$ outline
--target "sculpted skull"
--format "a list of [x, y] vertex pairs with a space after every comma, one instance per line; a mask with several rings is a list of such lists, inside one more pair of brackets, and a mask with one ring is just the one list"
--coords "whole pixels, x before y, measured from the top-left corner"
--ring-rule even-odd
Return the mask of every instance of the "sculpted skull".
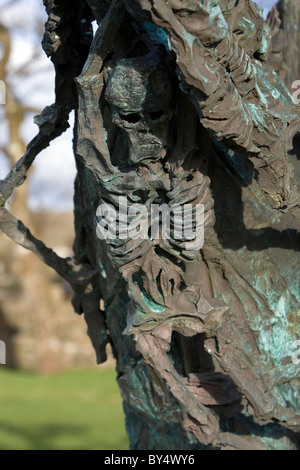
[[165, 156], [170, 140], [170, 121], [173, 115], [173, 87], [167, 69], [162, 62], [159, 56], [152, 51], [145, 56], [119, 60], [108, 69], [106, 84], [106, 99], [109, 104], [113, 122], [121, 131], [124, 137], [124, 143], [127, 147], [128, 159], [133, 165], [145, 160], [157, 161]]

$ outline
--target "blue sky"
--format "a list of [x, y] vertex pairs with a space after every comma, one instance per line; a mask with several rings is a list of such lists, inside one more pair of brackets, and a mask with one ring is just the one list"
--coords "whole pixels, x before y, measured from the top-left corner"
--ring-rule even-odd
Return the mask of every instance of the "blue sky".
[[256, 0], [256, 3], [260, 6], [264, 8], [264, 11], [266, 15], [267, 13], [272, 7], [278, 3], [278, 0]]

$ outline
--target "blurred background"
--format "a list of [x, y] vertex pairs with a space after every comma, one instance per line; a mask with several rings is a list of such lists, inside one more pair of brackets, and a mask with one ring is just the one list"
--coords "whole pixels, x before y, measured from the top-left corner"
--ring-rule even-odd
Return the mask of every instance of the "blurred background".
[[[72, 293], [68, 285], [30, 253], [15, 245], [0, 232], [0, 340], [5, 341], [7, 349], [7, 366], [0, 366], [0, 450], [9, 449], [121, 449], [128, 449], [121, 399], [115, 379], [114, 362], [111, 357], [105, 366], [97, 367], [94, 353], [86, 333], [84, 319], [75, 315], [70, 302]], [[6, 176], [9, 170], [24, 153], [27, 143], [36, 135], [37, 129], [32, 118], [41, 112], [44, 107], [54, 102], [54, 74], [52, 65], [43, 52], [41, 45], [46, 14], [41, 0], [0, 0], [0, 80], [6, 84], [6, 105], [0, 105], [0, 179]], [[73, 232], [73, 187], [75, 175], [75, 168], [72, 150], [72, 131], [71, 129], [39, 155], [26, 183], [18, 189], [10, 203], [12, 212], [29, 226], [36, 237], [41, 239], [62, 256], [72, 255]], [[256, 0], [266, 15], [277, 0]]]

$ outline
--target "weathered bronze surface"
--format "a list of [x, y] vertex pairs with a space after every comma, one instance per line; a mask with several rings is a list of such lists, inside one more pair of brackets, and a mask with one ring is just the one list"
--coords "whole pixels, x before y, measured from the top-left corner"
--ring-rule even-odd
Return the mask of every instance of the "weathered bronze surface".
[[[76, 235], [74, 260], [61, 260], [31, 236], [23, 236], [21, 242], [67, 278], [75, 290], [74, 306], [78, 313], [84, 313], [99, 362], [106, 361], [105, 346], [110, 341], [117, 359], [118, 379], [123, 397], [129, 435], [133, 449], [298, 449], [300, 444], [299, 366], [296, 351], [300, 336], [299, 307], [299, 240], [300, 194], [296, 179], [299, 155], [293, 154], [293, 139], [300, 128], [299, 109], [292, 101], [285, 65], [277, 59], [284, 56], [288, 28], [282, 29], [279, 12], [274, 9], [265, 23], [260, 9], [249, 0], [138, 0], [88, 1], [92, 14], [87, 9], [84, 1], [75, 1], [72, 21], [56, 0], [47, 0], [49, 16], [44, 44], [56, 67], [58, 97], [68, 85], [69, 94], [65, 101], [65, 110], [76, 109], [75, 153], [78, 170], [75, 198]], [[138, 238], [131, 234], [100, 240], [96, 234], [98, 204], [108, 203], [116, 209], [118, 221], [122, 218], [119, 197], [126, 197], [130, 207], [140, 203], [150, 211], [151, 204], [186, 205], [204, 204], [205, 244], [200, 248], [193, 239], [178, 238], [171, 229], [169, 239]], [[39, 118], [42, 145], [59, 133], [65, 118], [59, 101]], [[24, 162], [1, 184], [2, 198], [5, 202], [24, 171]], [[7, 211], [1, 209], [1, 228], [17, 241], [16, 224]], [[91, 43], [89, 26], [93, 16], [100, 26]], [[129, 219], [128, 227], [138, 227], [141, 222], [138, 213]], [[285, 8], [294, 2], [285, 0], [280, 10], [286, 24]], [[191, 225], [196, 225], [196, 211], [191, 213]], [[101, 298], [105, 305], [105, 312], [98, 310]], [[70, 84], [76, 76], [77, 94]], [[66, 70], [67, 62], [72, 61], [72, 69]], [[62, 27], [69, 34], [58, 35]]]

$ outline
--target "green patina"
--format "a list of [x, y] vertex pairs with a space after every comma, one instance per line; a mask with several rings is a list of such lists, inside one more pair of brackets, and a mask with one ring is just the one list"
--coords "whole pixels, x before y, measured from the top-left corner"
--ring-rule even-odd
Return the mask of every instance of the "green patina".
[[165, 307], [154, 302], [143, 292], [142, 293], [142, 298], [145, 305], [149, 307], [153, 313], [163, 313], [166, 309]]

